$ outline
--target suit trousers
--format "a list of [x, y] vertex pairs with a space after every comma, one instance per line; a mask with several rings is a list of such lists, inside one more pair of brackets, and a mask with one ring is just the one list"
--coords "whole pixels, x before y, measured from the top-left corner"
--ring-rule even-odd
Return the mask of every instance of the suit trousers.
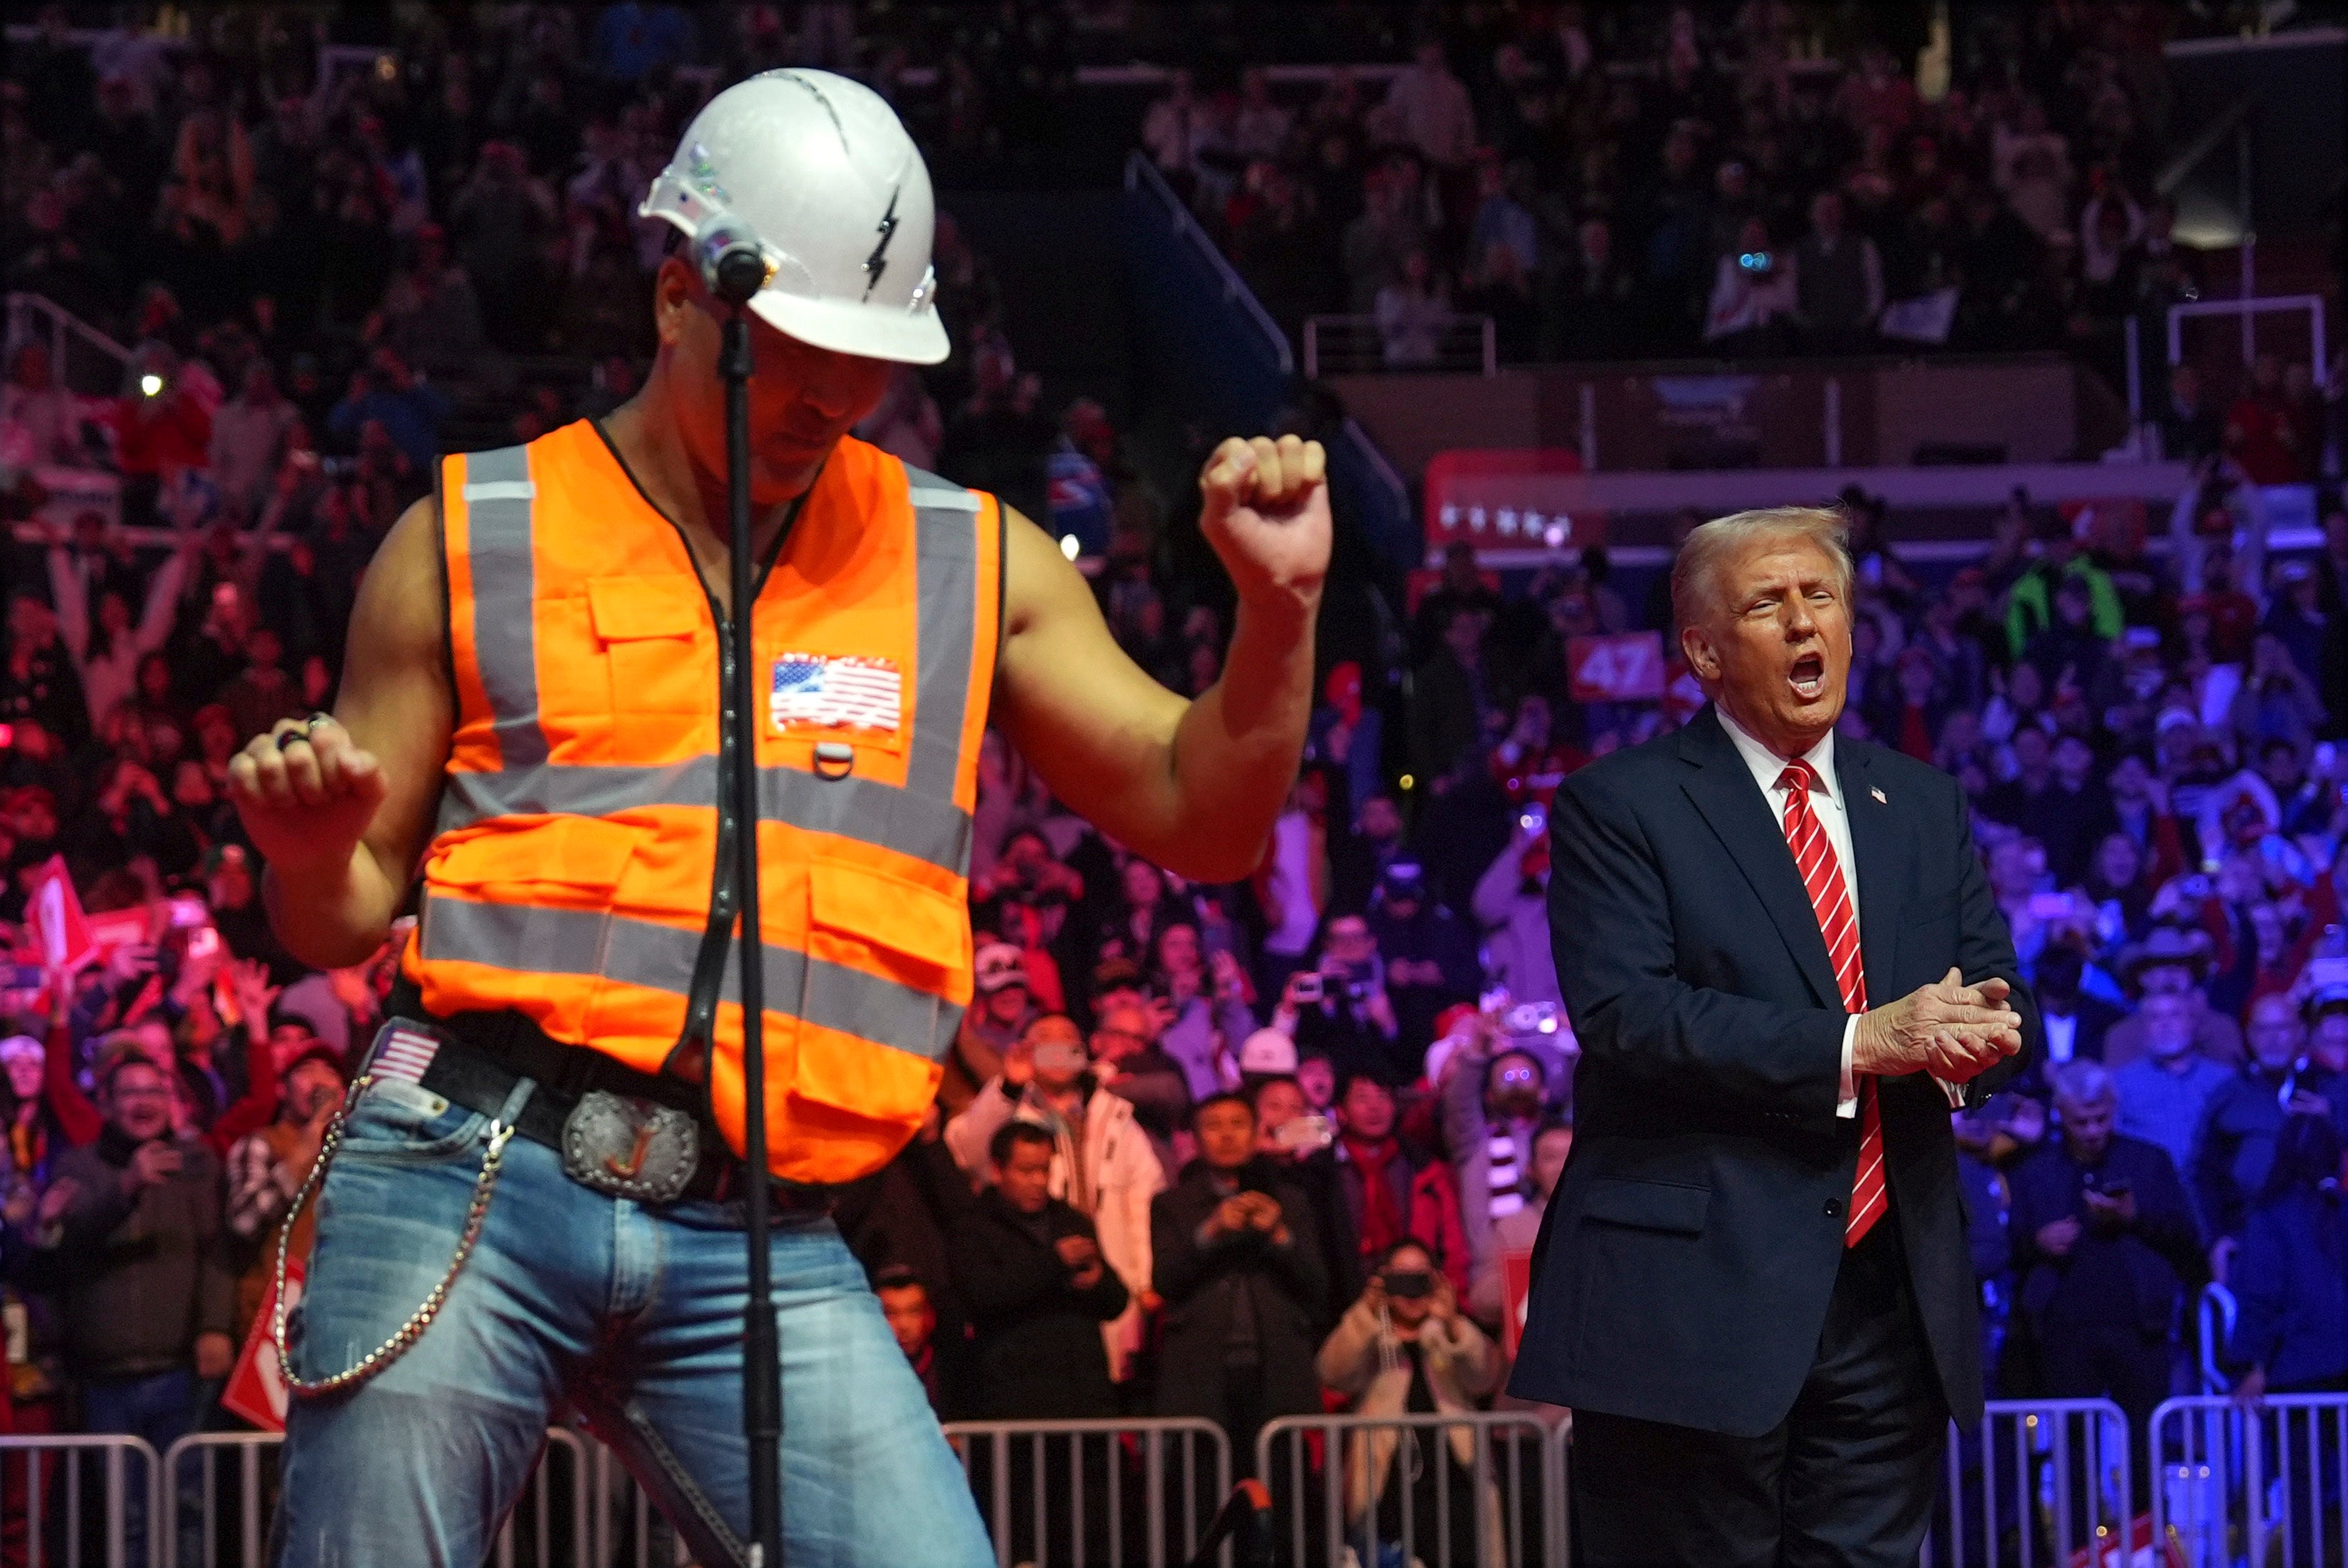
[[1569, 1471], [1576, 1568], [1913, 1568], [1941, 1477], [1949, 1419], [1913, 1295], [1895, 1211], [1843, 1256], [1811, 1368], [1787, 1419], [1760, 1437], [1740, 1437], [1578, 1409]]

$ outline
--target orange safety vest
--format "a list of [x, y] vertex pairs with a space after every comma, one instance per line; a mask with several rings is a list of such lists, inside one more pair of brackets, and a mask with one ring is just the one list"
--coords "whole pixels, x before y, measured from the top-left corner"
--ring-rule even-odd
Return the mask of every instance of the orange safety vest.
[[[423, 914], [403, 964], [432, 1013], [514, 1009], [558, 1040], [656, 1073], [679, 1048], [709, 1040], [709, 1109], [738, 1153], [744, 1106], [730, 828], [716, 804], [732, 728], [723, 681], [734, 642], [676, 526], [648, 502], [595, 424], [582, 420], [522, 446], [444, 458], [439, 485], [450, 652], [458, 711], [437, 832], [425, 858]], [[769, 1168], [781, 1178], [819, 1184], [851, 1180], [886, 1163], [922, 1122], [973, 982], [967, 884], [977, 765], [1000, 630], [1003, 521], [999, 504], [848, 437], [828, 458], [757, 599], [751, 652], [767, 702], [756, 719]]]

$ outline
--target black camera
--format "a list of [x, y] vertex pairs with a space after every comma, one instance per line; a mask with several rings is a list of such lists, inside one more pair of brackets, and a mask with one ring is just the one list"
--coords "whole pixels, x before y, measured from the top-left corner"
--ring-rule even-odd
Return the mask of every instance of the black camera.
[[1412, 1300], [1426, 1298], [1433, 1293], [1433, 1281], [1431, 1274], [1423, 1270], [1387, 1271], [1383, 1276], [1387, 1296], [1398, 1299]]

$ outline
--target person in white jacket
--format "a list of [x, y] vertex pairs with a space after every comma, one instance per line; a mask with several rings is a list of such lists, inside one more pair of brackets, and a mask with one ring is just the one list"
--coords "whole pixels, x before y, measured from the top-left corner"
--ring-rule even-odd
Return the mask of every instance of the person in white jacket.
[[1518, 1003], [1549, 1003], [1562, 1012], [1563, 1003], [1548, 924], [1546, 893], [1549, 878], [1549, 849], [1545, 819], [1529, 812], [1519, 818], [1508, 845], [1481, 876], [1473, 892], [1471, 908], [1483, 936], [1487, 972]]
[[1048, 1193], [1093, 1219], [1102, 1256], [1126, 1285], [1131, 1298], [1123, 1314], [1101, 1326], [1112, 1379], [1128, 1379], [1142, 1342], [1145, 1315], [1158, 1304], [1151, 1287], [1150, 1200], [1166, 1186], [1164, 1170], [1145, 1130], [1137, 1122], [1132, 1103], [1108, 1091], [1094, 1074], [1083, 1036], [1066, 1017], [1052, 1013], [1036, 1019], [1005, 1055], [1003, 1073], [984, 1085], [964, 1111], [949, 1121], [943, 1137], [961, 1168], [982, 1186], [995, 1180], [988, 1149], [996, 1131], [1014, 1118], [1035, 1122], [1052, 1132], [1055, 1144]]
[[[1323, 1385], [1354, 1398], [1353, 1414], [1407, 1421], [1414, 1408], [1450, 1415], [1469, 1412], [1496, 1388], [1501, 1366], [1498, 1348], [1460, 1309], [1448, 1282], [1423, 1245], [1407, 1239], [1390, 1247], [1362, 1296], [1350, 1306], [1319, 1352], [1316, 1369]], [[1364, 1537], [1402, 1544], [1405, 1556], [1498, 1568], [1507, 1559], [1498, 1494], [1489, 1480], [1476, 1495], [1477, 1440], [1473, 1428], [1459, 1424], [1435, 1430], [1375, 1426], [1347, 1439], [1344, 1460], [1345, 1534], [1364, 1563], [1371, 1560]], [[1398, 1499], [1387, 1495], [1398, 1487], [1412, 1492], [1410, 1540], [1403, 1540]], [[1448, 1512], [1451, 1540], [1436, 1540], [1438, 1517]], [[1453, 1491], [1447, 1510], [1437, 1506], [1437, 1489]], [[1439, 1442], [1451, 1450], [1447, 1462], [1431, 1450]]]

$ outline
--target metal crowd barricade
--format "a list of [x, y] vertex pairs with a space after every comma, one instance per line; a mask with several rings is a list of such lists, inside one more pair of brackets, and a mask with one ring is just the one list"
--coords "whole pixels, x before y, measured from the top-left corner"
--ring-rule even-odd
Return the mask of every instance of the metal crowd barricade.
[[579, 1561], [589, 1568], [687, 1568], [692, 1562], [689, 1547], [611, 1448], [591, 1436], [584, 1438], [591, 1455], [588, 1470], [589, 1543]]
[[[170, 1528], [164, 1530], [155, 1561], [170, 1568], [261, 1568], [266, 1560], [270, 1522], [276, 1503], [281, 1433], [244, 1431], [195, 1433], [174, 1443], [161, 1459], [159, 1489], [170, 1503]], [[586, 1568], [612, 1558], [595, 1556], [588, 1501], [595, 1476], [586, 1438], [559, 1426], [549, 1430], [547, 1448], [498, 1537], [485, 1568]]]
[[[1991, 1401], [1978, 1428], [1968, 1433], [1952, 1421], [1943, 1490], [1920, 1560], [1924, 1568], [2058, 1568], [2081, 1561], [2104, 1568], [2100, 1555], [2128, 1541], [2135, 1511], [2131, 1433], [2125, 1414], [2110, 1400]], [[2123, 1552], [2113, 1559], [2114, 1567], [2129, 1560]]]
[[1511, 1568], [1523, 1563], [1565, 1568], [1564, 1428], [1552, 1428], [1529, 1411], [1285, 1418], [1269, 1423], [1257, 1439], [1257, 1473], [1271, 1491], [1280, 1560], [1299, 1568], [1371, 1568], [1382, 1560], [1381, 1547], [1400, 1549], [1402, 1560], [1437, 1568]]
[[2271, 1395], [2250, 1410], [2224, 1397], [2206, 1396], [2170, 1399], [2155, 1411], [2149, 1435], [2159, 1476], [2153, 1501], [2156, 1534], [2177, 1542], [2189, 1568], [2224, 1568], [2235, 1563], [2287, 1564], [2291, 1568], [2348, 1568], [2348, 1395]]
[[2270, 1395], [2246, 1420], [2252, 1508], [2252, 1560], [2310, 1568], [2348, 1568], [2348, 1534], [2343, 1534], [2343, 1506], [2348, 1506], [2348, 1394]]
[[2152, 1473], [2150, 1507], [2155, 1540], [2174, 1544], [2190, 1568], [2227, 1568], [2242, 1560], [2250, 1540], [2253, 1487], [2250, 1481], [2249, 1423], [2242, 1409], [2223, 1395], [2201, 1395], [2171, 1399], [2156, 1409], [2146, 1434]]
[[[1193, 1555], [1232, 1486], [1229, 1440], [1217, 1423], [1195, 1418], [948, 1422], [943, 1432], [962, 1460], [1002, 1568], [1022, 1562], [1107, 1564], [1110, 1568], [1181, 1568]], [[1219, 1559], [1228, 1568], [1232, 1557], [1227, 1544]]]
[[[150, 1444], [135, 1436], [46, 1434], [0, 1437], [0, 1553], [35, 1568], [153, 1568], [164, 1560], [160, 1460]], [[129, 1503], [134, 1489], [144, 1508], [145, 1541], [136, 1558], [132, 1554]], [[86, 1507], [84, 1494], [92, 1469], [98, 1470], [103, 1497]]]

